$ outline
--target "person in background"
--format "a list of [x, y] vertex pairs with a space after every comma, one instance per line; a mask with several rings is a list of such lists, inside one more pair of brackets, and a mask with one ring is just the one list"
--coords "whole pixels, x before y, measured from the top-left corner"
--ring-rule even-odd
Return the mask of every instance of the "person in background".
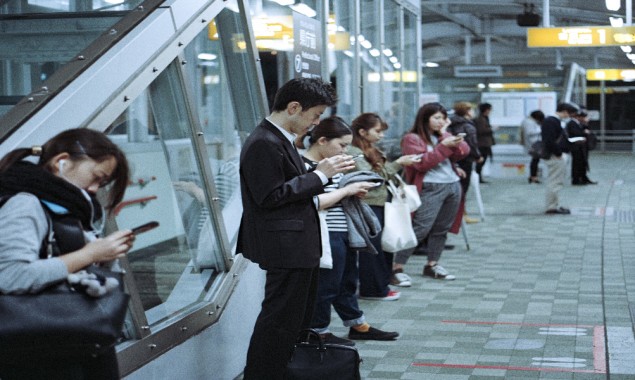
[[580, 109], [567, 124], [566, 128], [569, 138], [582, 138], [581, 140], [573, 142], [571, 146], [572, 169], [571, 170], [572, 185], [589, 185], [598, 183], [588, 178], [587, 173], [589, 171], [588, 156], [589, 139], [591, 138], [591, 132], [588, 124], [589, 120], [587, 111], [582, 106]]
[[[0, 194], [5, 198], [0, 213], [0, 294], [35, 294], [50, 286], [65, 281], [70, 274], [77, 272], [94, 263], [109, 264], [128, 252], [135, 240], [131, 230], [117, 231], [105, 237], [100, 236], [105, 213], [95, 195], [99, 189], [109, 186], [106, 209], [110, 211], [122, 200], [129, 180], [129, 167], [124, 153], [102, 133], [94, 130], [82, 128], [66, 130], [53, 137], [42, 146], [16, 149], [4, 156], [0, 162]], [[57, 359], [52, 361], [34, 357], [26, 364], [7, 365], [0, 368], [0, 378], [8, 380], [15, 379], [42, 379], [54, 377], [60, 379], [119, 379], [116, 353], [114, 347], [105, 354], [92, 358]], [[46, 213], [51, 215], [62, 214], [65, 218], [65, 235], [55, 236], [55, 243], [61, 255], [45, 258], [39, 257], [42, 244], [49, 232], [49, 218]], [[38, 158], [37, 164], [24, 160], [30, 156]]]
[[394, 259], [393, 270], [401, 271], [414, 251], [422, 251], [427, 253], [427, 262], [421, 275], [444, 280], [454, 280], [455, 276], [438, 264], [447, 238], [447, 234], [457, 215], [461, 199], [461, 187], [459, 181], [466, 173], [454, 163], [469, 155], [469, 147], [462, 136], [454, 136], [442, 130], [446, 125], [447, 111], [440, 103], [427, 103], [419, 109], [412, 128], [403, 138], [401, 144], [403, 154], [410, 155], [414, 154], [421, 155], [421, 160], [405, 168], [406, 181], [417, 186], [421, 195], [422, 205], [415, 211], [413, 219], [413, 228], [419, 244], [414, 249], [397, 252]]
[[521, 139], [526, 152], [527, 152], [531, 155], [530, 168], [530, 174], [528, 181], [530, 184], [535, 183], [541, 183], [541, 182], [538, 176], [538, 168], [540, 157], [539, 150], [535, 150], [535, 145], [541, 141], [541, 125], [545, 117], [544, 113], [540, 110], [536, 110], [531, 112], [529, 116], [524, 119], [521, 124]]
[[[375, 340], [395, 340], [399, 333], [382, 331], [369, 325], [359, 307], [356, 294], [359, 280], [359, 275], [357, 262], [366, 256], [376, 256], [366, 252], [359, 252], [349, 247], [349, 236], [345, 213], [340, 202], [343, 198], [352, 196], [365, 197], [376, 184], [368, 181], [353, 182], [343, 187], [339, 186], [343, 176], [341, 173], [333, 176], [325, 188], [325, 193], [318, 196], [320, 210], [327, 210], [326, 218], [332, 259], [332, 268], [320, 268], [317, 300], [311, 326], [321, 334], [325, 342], [349, 345], [355, 345], [352, 341], [334, 336], [329, 330], [331, 318], [331, 306], [333, 307], [345, 326], [350, 328], [348, 336], [350, 339]], [[348, 125], [339, 117], [333, 116], [322, 120], [310, 133], [309, 148], [304, 154], [304, 160], [310, 171], [321, 161], [331, 157], [345, 155], [347, 146], [352, 142], [352, 132]]]
[[489, 116], [492, 110], [492, 105], [489, 103], [482, 103], [478, 105], [479, 111], [479, 115], [474, 119], [474, 123], [477, 130], [478, 147], [482, 157], [482, 161], [476, 163], [476, 172], [479, 176], [480, 183], [488, 183], [483, 180], [482, 169], [486, 162], [488, 157], [493, 157], [492, 152], [492, 146], [496, 144], [492, 127], [489, 120]]
[[[420, 158], [416, 155], [404, 155], [392, 162], [388, 161], [382, 151], [375, 145], [381, 141], [388, 126], [377, 113], [363, 113], [353, 120], [351, 125], [353, 132], [352, 143], [347, 152], [354, 157], [362, 154], [362, 158], [356, 160], [356, 170], [375, 171], [387, 181], [404, 167], [419, 162]], [[411, 286], [411, 278], [401, 270], [396, 272], [392, 272], [393, 253], [384, 252], [381, 247], [381, 235], [372, 240], [378, 255], [360, 255], [359, 260], [360, 282], [360, 298], [375, 300], [391, 300], [399, 298], [399, 292], [390, 289], [389, 284], [405, 287]], [[384, 225], [384, 206], [388, 198], [387, 185], [383, 185], [373, 189], [369, 193], [363, 200], [369, 204], [382, 225]]]
[[354, 168], [354, 163], [349, 155], [341, 155], [321, 160], [314, 171], [308, 172], [294, 144], [297, 135], [302, 135], [319, 122], [320, 117], [325, 110], [336, 103], [335, 88], [319, 79], [297, 78], [287, 82], [277, 91], [270, 115], [259, 124], [246, 140], [241, 151], [239, 171], [243, 209], [236, 251], [266, 271], [265, 293], [261, 311], [257, 318], [248, 349], [244, 379], [283, 379], [287, 364], [292, 355], [295, 342], [301, 329], [309, 327], [313, 313], [318, 284], [319, 264], [322, 249], [316, 196], [324, 191], [324, 186], [334, 175]]
[[566, 175], [566, 153], [569, 149], [569, 144], [565, 129], [564, 127], [571, 117], [578, 112], [578, 106], [572, 103], [563, 102], [557, 105], [555, 116], [550, 116], [545, 118], [542, 124], [541, 131], [541, 137], [543, 144], [543, 159], [548, 171], [545, 200], [546, 200], [546, 214], [570, 214], [570, 209], [559, 206], [558, 192], [563, 188]]
[[461, 178], [460, 182], [462, 190], [462, 196], [460, 210], [465, 214], [464, 219], [466, 223], [478, 223], [478, 219], [469, 217], [465, 212], [465, 200], [470, 183], [470, 179], [475, 161], [478, 164], [483, 162], [484, 158], [482, 156], [478, 146], [477, 134], [477, 130], [472, 120], [473, 116], [473, 111], [472, 104], [468, 102], [458, 102], [453, 105], [454, 115], [450, 116], [451, 123], [447, 129], [447, 131], [456, 136], [462, 134], [470, 149], [469, 154], [463, 159], [458, 161], [457, 164], [465, 173], [465, 177]]

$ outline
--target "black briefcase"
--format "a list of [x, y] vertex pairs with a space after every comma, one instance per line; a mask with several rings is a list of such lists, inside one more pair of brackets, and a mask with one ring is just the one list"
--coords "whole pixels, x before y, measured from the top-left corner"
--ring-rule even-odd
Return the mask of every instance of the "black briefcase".
[[356, 348], [344, 345], [324, 343], [319, 334], [313, 329], [302, 330], [299, 339], [295, 346], [292, 357], [288, 364], [285, 376], [285, 380], [327, 380], [331, 379], [344, 380], [360, 380], [360, 374], [359, 370], [361, 359]]

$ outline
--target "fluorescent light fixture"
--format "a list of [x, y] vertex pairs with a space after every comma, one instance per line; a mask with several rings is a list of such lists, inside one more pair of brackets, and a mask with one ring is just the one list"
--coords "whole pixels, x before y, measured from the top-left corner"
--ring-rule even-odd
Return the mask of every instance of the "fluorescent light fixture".
[[635, 53], [628, 53], [630, 54], [626, 54], [627, 58], [632, 61], [635, 60]]
[[425, 67], [439, 67], [439, 64], [435, 62], [425, 62]]
[[283, 6], [286, 6], [295, 4], [295, 0], [269, 0]]
[[394, 64], [395, 63], [399, 62], [398, 61], [398, 58], [394, 56], [393, 56], [389, 58], [389, 61]]
[[476, 86], [480, 89], [482, 89], [486, 88], [486, 85], [482, 83], [480, 83]]
[[201, 53], [198, 55], [198, 59], [203, 60], [209, 61], [217, 59], [217, 55], [216, 54], [208, 53]]
[[610, 17], [610, 23], [612, 27], [622, 27], [624, 23], [624, 20], [620, 17]]
[[377, 49], [374, 48], [369, 50], [369, 54], [374, 57], [378, 57], [380, 55], [380, 51]]
[[388, 57], [389, 57], [393, 56], [393, 53], [391, 49], [384, 49], [383, 52], [384, 55]]
[[315, 17], [317, 14], [317, 12], [309, 6], [303, 3], [299, 3], [297, 4], [289, 5], [290, 8], [299, 13], [311, 18]]
[[621, 5], [621, 0], [605, 0], [606, 8], [611, 11], [617, 11], [620, 9]]
[[367, 40], [362, 40], [364, 41], [360, 41], [361, 46], [367, 49], [371, 49], [372, 48], [372, 44], [371, 42]]
[[398, 70], [401, 69], [402, 65], [401, 64], [397, 62], [398, 63], [394, 63], [393, 66], [394, 68]]
[[620, 46], [621, 50], [626, 53], [631, 53], [632, 51], [632, 50], [631, 46]]

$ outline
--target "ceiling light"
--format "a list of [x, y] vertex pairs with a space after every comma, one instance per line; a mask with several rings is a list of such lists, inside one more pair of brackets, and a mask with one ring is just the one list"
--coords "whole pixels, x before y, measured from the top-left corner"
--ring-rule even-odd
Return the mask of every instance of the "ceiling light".
[[439, 64], [435, 62], [425, 62], [425, 66], [428, 67], [439, 67]]
[[369, 49], [369, 54], [374, 57], [378, 57], [380, 54], [379, 50], [374, 48], [370, 50]]
[[618, 11], [620, 8], [621, 4], [621, 0], [605, 0], [606, 8], [611, 11]]
[[632, 49], [631, 46], [620, 46], [621, 50], [626, 53], [631, 53]]
[[610, 17], [610, 23], [612, 27], [622, 27], [624, 23], [623, 19], [620, 17]]
[[393, 53], [391, 49], [384, 49], [383, 52], [384, 55], [388, 57], [390, 57], [394, 54]]
[[201, 53], [198, 55], [198, 59], [203, 60], [212, 61], [210, 60], [214, 60], [218, 57], [217, 56], [216, 54], [208, 53]]
[[294, 0], [269, 0], [283, 6], [286, 6], [295, 4], [296, 1]]
[[401, 69], [402, 65], [400, 63], [396, 63], [392, 65], [394, 66], [393, 67], [398, 70]]
[[635, 60], [635, 53], [628, 53], [630, 54], [626, 54], [626, 55], [629, 60]]
[[362, 40], [364, 41], [360, 41], [361, 46], [367, 49], [368, 49], [372, 48], [372, 44], [371, 42], [367, 40]]
[[302, 3], [298, 3], [298, 4], [289, 5], [290, 8], [299, 13], [311, 18], [315, 17], [318, 13], [312, 8], [306, 4]]
[[398, 58], [394, 56], [393, 56], [389, 58], [389, 61], [394, 64], [395, 63], [399, 62], [398, 61]]

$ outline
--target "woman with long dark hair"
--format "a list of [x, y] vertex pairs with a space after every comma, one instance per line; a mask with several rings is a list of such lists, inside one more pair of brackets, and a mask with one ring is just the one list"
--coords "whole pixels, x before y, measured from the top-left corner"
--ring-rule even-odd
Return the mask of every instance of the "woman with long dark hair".
[[[390, 179], [404, 167], [419, 162], [419, 157], [415, 155], [403, 155], [391, 163], [377, 146], [383, 137], [388, 126], [377, 113], [363, 113], [352, 121], [353, 141], [347, 152], [353, 156], [363, 155], [362, 159], [356, 160], [356, 170], [366, 170], [375, 172], [386, 180]], [[398, 298], [399, 293], [389, 288], [389, 284], [405, 287], [411, 286], [411, 278], [403, 272], [392, 273], [393, 253], [383, 251], [381, 245], [381, 235], [372, 240], [374, 246], [378, 253], [377, 255], [361, 255], [359, 259], [360, 283], [360, 298], [379, 300], [393, 300]], [[387, 186], [385, 184], [370, 191], [363, 201], [370, 205], [383, 227], [384, 223], [384, 206], [388, 198]]]
[[[0, 294], [35, 294], [48, 287], [65, 281], [70, 274], [77, 272], [94, 263], [109, 263], [128, 252], [134, 239], [131, 230], [117, 231], [105, 237], [101, 237], [101, 229], [106, 215], [95, 195], [100, 188], [108, 187], [107, 210], [112, 210], [122, 199], [128, 183], [129, 172], [127, 160], [122, 151], [101, 132], [83, 128], [68, 130], [60, 133], [41, 146], [16, 149], [0, 159], [0, 194], [4, 202], [0, 210]], [[104, 354], [94, 357], [49, 360], [33, 356], [28, 362], [1, 366], [0, 376], [3, 380], [48, 378], [61, 379], [99, 379], [110, 380], [119, 378], [116, 356], [114, 347]], [[58, 216], [64, 218], [64, 233], [59, 235], [55, 232], [55, 244], [60, 256], [40, 257], [41, 249], [50, 228], [49, 223]], [[40, 158], [35, 164], [24, 159], [30, 156]]]
[[415, 211], [413, 218], [413, 227], [419, 244], [414, 249], [398, 252], [395, 256], [394, 270], [401, 270], [413, 252], [427, 255], [427, 263], [424, 267], [422, 274], [436, 279], [452, 280], [456, 278], [438, 263], [447, 238], [447, 234], [457, 214], [461, 199], [461, 189], [460, 180], [466, 173], [456, 165], [456, 161], [460, 160], [469, 154], [469, 147], [462, 136], [453, 136], [445, 131], [447, 124], [447, 110], [440, 103], [427, 103], [419, 109], [412, 128], [402, 139], [401, 145], [403, 154], [421, 154], [421, 161], [405, 168], [406, 181], [417, 186], [421, 196], [422, 205]]

